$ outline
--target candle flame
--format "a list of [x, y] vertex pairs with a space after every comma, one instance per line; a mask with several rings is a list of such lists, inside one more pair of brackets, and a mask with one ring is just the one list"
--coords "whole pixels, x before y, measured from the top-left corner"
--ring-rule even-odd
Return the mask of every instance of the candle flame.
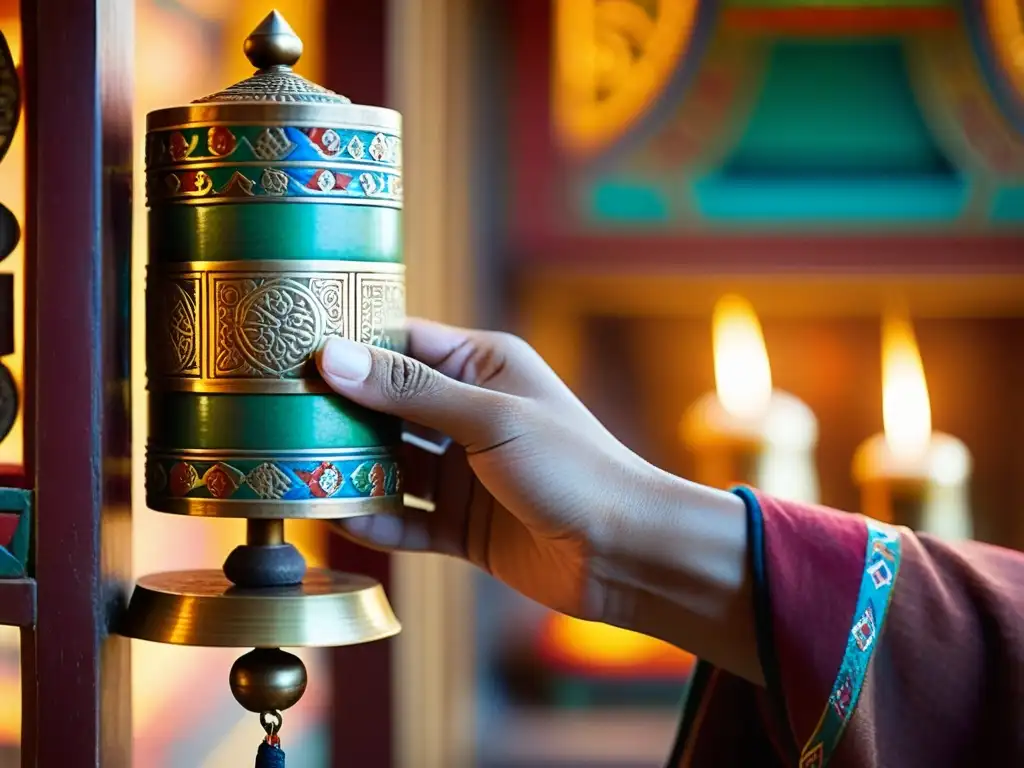
[[919, 457], [927, 450], [932, 432], [930, 400], [922, 361], [911, 322], [906, 316], [887, 316], [883, 322], [882, 337], [883, 411], [884, 436], [893, 455], [909, 458]]
[[716, 303], [713, 314], [713, 349], [717, 395], [724, 409], [736, 418], [755, 418], [768, 408], [772, 393], [772, 380], [769, 360], [760, 324], [751, 304], [740, 296], [726, 295]]

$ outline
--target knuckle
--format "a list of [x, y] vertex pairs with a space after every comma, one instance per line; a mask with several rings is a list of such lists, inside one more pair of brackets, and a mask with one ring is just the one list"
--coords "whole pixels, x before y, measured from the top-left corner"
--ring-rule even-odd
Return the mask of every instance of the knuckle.
[[532, 351], [532, 347], [522, 338], [514, 334], [506, 332], [495, 332], [495, 337], [494, 339], [495, 345], [510, 352], [524, 351], [528, 350]]
[[518, 336], [504, 332], [487, 332], [465, 360], [463, 368], [464, 380], [480, 385], [484, 385], [498, 377], [509, 364], [510, 360], [525, 360], [531, 355], [535, 354], [529, 344]]
[[392, 354], [384, 356], [383, 375], [379, 378], [382, 394], [390, 401], [402, 401], [421, 396], [430, 392], [435, 385], [435, 377], [432, 370], [414, 360], [402, 355]]

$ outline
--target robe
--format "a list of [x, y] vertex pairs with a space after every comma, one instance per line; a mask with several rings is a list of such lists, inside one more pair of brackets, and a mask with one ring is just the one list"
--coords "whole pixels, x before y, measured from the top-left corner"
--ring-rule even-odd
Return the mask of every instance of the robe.
[[952, 544], [853, 514], [779, 500], [740, 488], [747, 509], [758, 652], [766, 683], [759, 687], [700, 661], [688, 684], [680, 730], [667, 768], [823, 768], [930, 768], [988, 766], [1024, 766], [1024, 555], [975, 542]]

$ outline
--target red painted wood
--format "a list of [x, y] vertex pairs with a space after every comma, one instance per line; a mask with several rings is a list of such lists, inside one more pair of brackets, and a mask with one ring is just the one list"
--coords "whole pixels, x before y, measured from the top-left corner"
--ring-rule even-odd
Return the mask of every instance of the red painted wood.
[[513, 231], [529, 238], [543, 238], [550, 235], [558, 220], [554, 184], [557, 174], [557, 156], [553, 143], [551, 100], [551, 71], [553, 36], [553, 13], [551, 0], [518, 0], [507, 9], [512, 46], [512, 70], [510, 74], [511, 127], [508, 131], [511, 157], [515, 161], [509, 163], [511, 194], [511, 219]]
[[34, 579], [27, 578], [17, 579], [0, 579], [0, 625], [7, 626], [30, 627], [36, 622], [36, 583]]
[[[27, 489], [32, 487], [25, 466], [12, 464], [0, 464], [0, 487]], [[30, 430], [31, 426], [26, 419], [25, 427], [26, 439], [26, 454], [27, 452], [27, 434]], [[22, 398], [23, 410], [24, 408], [24, 396]]]
[[[552, 0], [519, 0], [510, 11], [515, 72], [512, 80], [510, 144], [512, 197], [509, 244], [505, 255], [514, 270], [554, 267], [609, 269], [666, 269], [693, 273], [834, 272], [895, 273], [901, 272], [972, 273], [1024, 271], [1024, 235], [978, 235], [932, 232], [925, 234], [859, 234], [735, 233], [667, 234], [617, 232], [576, 234], [571, 231], [562, 184], [568, 163], [556, 146], [552, 130], [550, 85], [552, 49]], [[909, 10], [898, 15], [902, 21], [936, 25], [949, 24], [948, 14]], [[824, 20], [820, 12], [763, 12], [798, 29], [810, 19]], [[891, 23], [896, 16], [856, 11], [865, 24]], [[735, 20], [746, 24], [757, 15], [754, 11], [735, 10]], [[836, 23], [861, 23], [840, 12], [832, 17]]]
[[96, 767], [128, 768], [131, 754], [129, 641], [110, 635], [110, 621], [124, 601], [122, 585], [111, 577], [126, 577], [130, 560], [130, 519], [123, 506], [116, 522], [107, 506], [105, 475], [111, 465], [123, 464], [128, 410], [122, 391], [127, 334], [126, 281], [120, 279], [130, 256], [131, 99], [132, 6], [115, 0], [23, 0], [22, 5], [26, 81], [27, 194], [26, 248], [34, 307], [31, 336], [34, 352], [35, 399], [30, 461], [35, 460], [37, 626], [22, 633], [23, 711], [22, 765], [37, 768]]
[[[395, 731], [392, 714], [392, 682], [394, 671], [391, 642], [385, 641], [331, 650], [332, 684], [331, 765], [337, 768], [390, 768], [393, 764]], [[390, 106], [387, 96], [387, 2], [327, 2], [323, 28], [326, 40], [345, 40], [345, 56], [328, 56], [324, 85], [349, 97], [355, 103]], [[359, 547], [334, 534], [330, 535], [328, 563], [334, 569], [365, 574], [379, 580], [390, 593], [391, 559], [388, 555]]]
[[806, 273], [867, 273], [890, 274], [924, 272], [933, 274], [950, 273], [974, 274], [1024, 272], [1024, 235], [982, 236], [945, 234], [913, 235], [772, 235], [633, 236], [617, 234], [557, 237], [551, 233], [536, 239], [515, 238], [508, 258], [519, 269], [546, 267], [637, 270], [657, 269], [704, 274], [801, 272]]

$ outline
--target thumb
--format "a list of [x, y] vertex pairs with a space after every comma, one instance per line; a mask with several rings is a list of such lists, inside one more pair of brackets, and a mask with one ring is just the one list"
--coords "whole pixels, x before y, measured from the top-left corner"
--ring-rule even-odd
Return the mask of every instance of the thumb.
[[458, 382], [414, 359], [399, 353], [337, 337], [329, 337], [317, 357], [318, 367], [325, 381], [335, 392], [369, 409], [392, 415], [444, 433], [463, 446], [489, 446], [506, 439], [505, 431], [512, 425], [516, 397]]

